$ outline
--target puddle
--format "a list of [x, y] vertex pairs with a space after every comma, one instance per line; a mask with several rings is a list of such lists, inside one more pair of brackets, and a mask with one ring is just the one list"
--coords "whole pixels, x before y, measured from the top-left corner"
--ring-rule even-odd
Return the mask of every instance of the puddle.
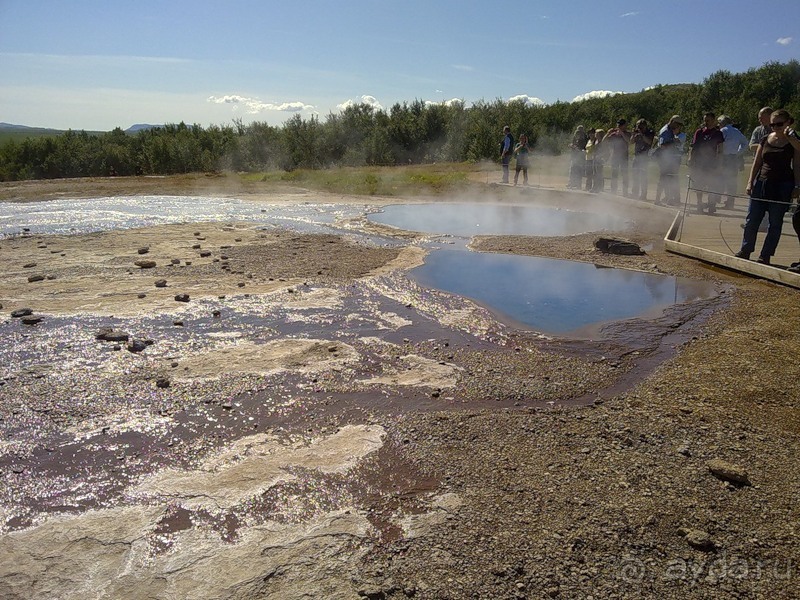
[[473, 252], [457, 247], [452, 249], [439, 249], [426, 257], [425, 264], [411, 271], [408, 276], [421, 285], [470, 298], [494, 312], [503, 321], [547, 334], [576, 335], [583, 329], [612, 321], [657, 314], [669, 306], [713, 297], [718, 294], [712, 284], [688, 279], [613, 268], [605, 268], [586, 263], [546, 258]]
[[381, 212], [368, 215], [370, 221], [411, 231], [436, 234], [448, 234], [458, 236], [489, 235], [514, 235], [563, 236], [595, 231], [611, 230], [619, 231], [628, 229], [631, 224], [628, 220], [613, 215], [520, 205], [465, 203], [433, 203], [429, 204], [389, 205]]

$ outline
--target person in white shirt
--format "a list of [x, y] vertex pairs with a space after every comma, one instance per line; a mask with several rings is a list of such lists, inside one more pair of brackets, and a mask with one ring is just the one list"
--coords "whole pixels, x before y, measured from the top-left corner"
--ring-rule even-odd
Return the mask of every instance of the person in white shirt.
[[721, 174], [722, 190], [727, 196], [724, 206], [727, 209], [732, 209], [734, 205], [734, 197], [737, 193], [739, 173], [744, 170], [744, 154], [748, 151], [749, 145], [747, 137], [732, 124], [732, 119], [726, 115], [720, 115], [717, 120], [724, 139], [722, 147], [722, 165]]

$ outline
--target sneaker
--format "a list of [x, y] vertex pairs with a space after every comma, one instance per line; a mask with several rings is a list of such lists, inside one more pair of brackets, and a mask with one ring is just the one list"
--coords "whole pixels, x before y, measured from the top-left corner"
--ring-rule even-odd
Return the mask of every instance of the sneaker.
[[756, 263], [767, 265], [770, 265], [770, 258], [768, 257], [759, 256], [756, 260]]
[[740, 258], [745, 260], [749, 260], [750, 258], [750, 253], [741, 250], [734, 254], [735, 257]]

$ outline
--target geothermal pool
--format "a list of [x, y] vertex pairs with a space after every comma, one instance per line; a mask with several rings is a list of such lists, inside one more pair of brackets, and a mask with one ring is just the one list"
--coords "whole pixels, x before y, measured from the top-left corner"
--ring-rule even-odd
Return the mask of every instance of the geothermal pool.
[[[424, 233], [458, 236], [450, 247], [432, 246], [423, 266], [411, 271], [408, 277], [423, 286], [470, 298], [494, 312], [503, 321], [547, 334], [568, 334], [606, 322], [653, 315], [670, 306], [715, 296], [714, 286], [686, 279], [619, 269], [598, 268], [591, 264], [535, 257], [471, 252], [466, 247], [467, 237], [478, 234], [558, 236], [605, 230], [625, 231], [632, 223], [620, 217], [604, 213], [589, 213], [521, 205], [458, 203], [390, 205], [379, 211], [366, 205], [326, 204], [264, 204], [228, 198], [152, 196], [64, 199], [31, 203], [0, 203], [0, 238], [27, 234], [75, 234], [176, 223], [244, 221], [309, 233], [336, 232], [368, 236], [350, 228], [337, 227], [339, 221], [364, 216], [374, 222]], [[379, 243], [400, 243], [387, 237]]]

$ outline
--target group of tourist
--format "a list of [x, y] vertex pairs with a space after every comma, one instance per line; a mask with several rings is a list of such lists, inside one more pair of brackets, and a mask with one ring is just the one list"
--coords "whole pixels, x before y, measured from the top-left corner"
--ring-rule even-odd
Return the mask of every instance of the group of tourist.
[[[749, 150], [755, 153], [745, 192], [750, 199], [741, 248], [735, 256], [748, 260], [755, 249], [757, 235], [765, 215], [768, 219], [767, 234], [756, 262], [769, 265], [780, 239], [784, 217], [793, 199], [800, 197], [800, 139], [792, 127], [794, 121], [787, 111], [763, 107], [758, 114], [760, 124], [748, 139], [735, 125], [730, 117], [707, 112], [688, 144], [689, 187], [694, 191], [697, 213], [714, 215], [723, 195], [726, 209], [733, 209], [740, 174], [745, 168], [745, 156]], [[639, 119], [629, 132], [626, 119], [619, 119], [612, 129], [585, 129], [583, 125], [577, 126], [570, 141], [570, 163], [568, 189], [584, 189], [594, 194], [604, 190], [606, 164], [610, 167], [610, 191], [621, 194], [647, 201], [649, 164], [653, 159], [659, 167], [659, 177], [655, 195], [655, 204], [680, 205], [678, 172], [687, 143], [683, 119], [675, 114], [656, 134], [645, 119]], [[523, 172], [523, 184], [528, 184], [528, 160], [530, 149], [525, 135], [515, 144], [509, 127], [505, 127], [501, 150], [504, 183], [509, 183], [509, 166], [512, 158], [516, 158], [514, 185], [518, 184], [519, 172]], [[793, 213], [792, 223], [800, 241], [800, 208]], [[800, 273], [800, 260], [789, 267], [790, 271]]]

